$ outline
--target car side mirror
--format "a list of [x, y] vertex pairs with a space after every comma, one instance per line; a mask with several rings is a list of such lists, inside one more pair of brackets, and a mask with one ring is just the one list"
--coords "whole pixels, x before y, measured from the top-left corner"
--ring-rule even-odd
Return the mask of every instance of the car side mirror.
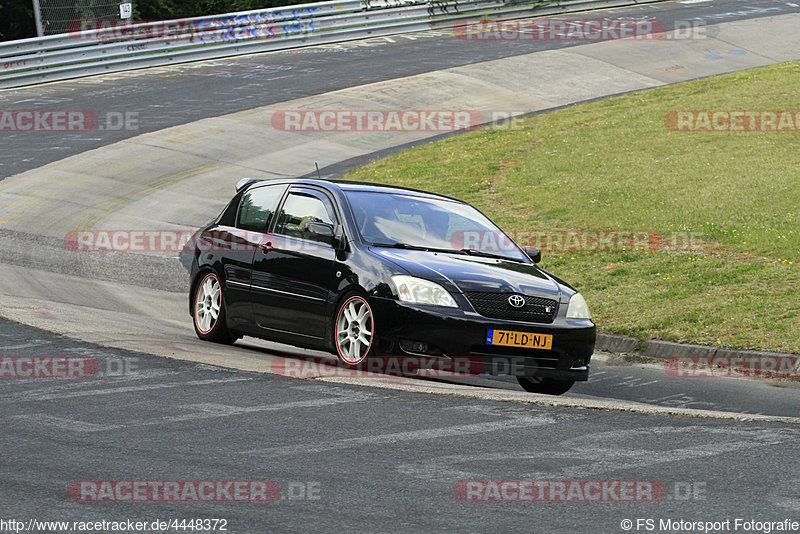
[[308, 222], [305, 227], [307, 231], [321, 237], [328, 238], [334, 238], [334, 230], [333, 225], [327, 223], [319, 222]]
[[541, 262], [541, 251], [538, 247], [532, 246], [523, 246], [523, 250], [526, 254], [533, 262], [537, 264]]
[[334, 234], [333, 244], [337, 251], [342, 252], [346, 252], [348, 244], [343, 229], [342, 225], [337, 225], [335, 229]]

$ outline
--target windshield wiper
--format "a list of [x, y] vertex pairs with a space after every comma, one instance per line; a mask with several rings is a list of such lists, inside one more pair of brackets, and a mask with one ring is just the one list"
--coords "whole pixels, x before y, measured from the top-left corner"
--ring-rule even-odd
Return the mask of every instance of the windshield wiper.
[[444, 253], [479, 256], [509, 261], [521, 261], [520, 259], [498, 254], [489, 253], [473, 249], [451, 249], [421, 246], [402, 243], [371, 243], [371, 246], [386, 248], [391, 248], [409, 250], [416, 250], [432, 252]]
[[393, 248], [411, 250], [416, 250], [433, 252], [463, 254], [465, 253], [459, 250], [423, 246], [411, 245], [404, 243], [372, 243], [371, 246], [386, 248]]
[[371, 246], [386, 248], [392, 248], [410, 250], [416, 250], [432, 252], [444, 253], [479, 256], [503, 260], [520, 262], [521, 259], [499, 254], [495, 254], [478, 250], [465, 248], [461, 249], [452, 249], [429, 247], [415, 245], [411, 245], [404, 243], [371, 243]]
[[517, 258], [498, 254], [495, 254], [474, 249], [469, 249], [465, 248], [460, 250], [460, 252], [470, 255], [493, 258], [510, 261], [521, 261]]
[[408, 244], [404, 243], [371, 243], [371, 246], [379, 247], [384, 248], [394, 248], [414, 250], [430, 250], [426, 247], [422, 247]]

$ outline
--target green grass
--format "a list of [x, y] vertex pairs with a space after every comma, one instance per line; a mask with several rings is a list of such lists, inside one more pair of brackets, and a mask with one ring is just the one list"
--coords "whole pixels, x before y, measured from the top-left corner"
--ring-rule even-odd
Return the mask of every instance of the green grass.
[[454, 195], [478, 206], [507, 231], [545, 231], [553, 229], [651, 231], [664, 236], [664, 248], [636, 252], [544, 250], [542, 266], [576, 285], [586, 297], [600, 331], [635, 337], [800, 353], [800, 287], [800, 134], [792, 132], [676, 132], [665, 127], [664, 116], [674, 110], [800, 110], [800, 63], [793, 62], [629, 94], [520, 119], [511, 127], [491, 127], [423, 145], [352, 171], [346, 178], [393, 183]]

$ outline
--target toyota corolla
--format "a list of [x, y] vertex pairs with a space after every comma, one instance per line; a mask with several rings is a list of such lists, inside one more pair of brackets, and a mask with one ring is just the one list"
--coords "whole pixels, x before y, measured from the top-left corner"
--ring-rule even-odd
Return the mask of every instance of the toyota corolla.
[[197, 335], [203, 340], [231, 343], [246, 335], [335, 354], [344, 366], [357, 366], [369, 359], [390, 355], [422, 357], [444, 361], [462, 357], [481, 363], [486, 373], [514, 374], [525, 391], [561, 395], [577, 381], [587, 381], [596, 332], [585, 300], [572, 286], [538, 266], [541, 254], [535, 247], [520, 247], [478, 209], [456, 198], [395, 186], [357, 182], [298, 179], [259, 181], [247, 179], [238, 182], [235, 196], [214, 222], [198, 232], [190, 251], [190, 310]]

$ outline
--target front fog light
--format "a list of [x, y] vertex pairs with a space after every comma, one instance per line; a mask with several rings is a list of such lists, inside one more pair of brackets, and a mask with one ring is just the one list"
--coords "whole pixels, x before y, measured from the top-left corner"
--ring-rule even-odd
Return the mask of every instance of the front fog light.
[[580, 293], [575, 293], [570, 299], [566, 316], [567, 319], [591, 319], [591, 315], [586, 301]]

